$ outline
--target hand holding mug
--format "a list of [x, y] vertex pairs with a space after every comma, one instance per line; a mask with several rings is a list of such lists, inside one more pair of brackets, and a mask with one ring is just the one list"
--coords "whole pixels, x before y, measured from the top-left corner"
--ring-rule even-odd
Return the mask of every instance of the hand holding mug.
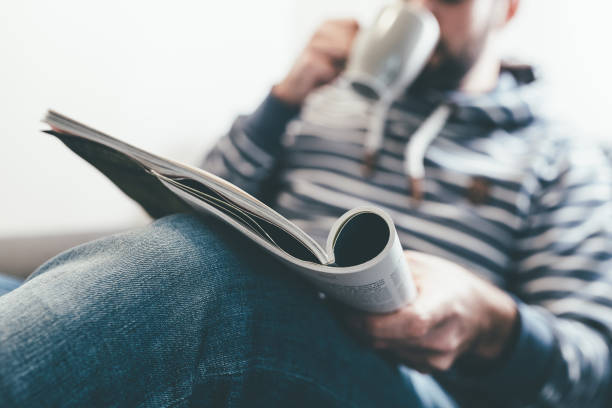
[[286, 103], [297, 106], [302, 104], [307, 95], [316, 88], [332, 81], [343, 71], [348, 57], [351, 51], [353, 42], [359, 29], [359, 23], [353, 19], [343, 19], [341, 20], [330, 20], [323, 23], [314, 34], [294, 64], [287, 76], [278, 84], [273, 87], [272, 94]]

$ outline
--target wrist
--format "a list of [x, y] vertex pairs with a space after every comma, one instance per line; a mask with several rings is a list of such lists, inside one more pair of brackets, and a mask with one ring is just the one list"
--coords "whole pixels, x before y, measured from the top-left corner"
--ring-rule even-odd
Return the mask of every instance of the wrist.
[[296, 87], [292, 86], [286, 82], [288, 81], [285, 80], [275, 85], [274, 85], [271, 91], [271, 94], [280, 101], [294, 108], [299, 108], [306, 97], [296, 92]]
[[299, 114], [299, 109], [289, 105], [280, 100], [270, 93], [254, 112], [246, 118], [243, 125], [243, 129], [251, 141], [271, 155], [280, 152], [282, 137], [286, 129], [287, 124]]
[[486, 316], [483, 320], [483, 324], [480, 331], [480, 335], [476, 339], [472, 349], [472, 353], [482, 360], [495, 360], [501, 357], [511, 346], [514, 342], [515, 334], [517, 333], [519, 320], [518, 307], [514, 299], [499, 288], [486, 284], [491, 287], [485, 288], [484, 293]]

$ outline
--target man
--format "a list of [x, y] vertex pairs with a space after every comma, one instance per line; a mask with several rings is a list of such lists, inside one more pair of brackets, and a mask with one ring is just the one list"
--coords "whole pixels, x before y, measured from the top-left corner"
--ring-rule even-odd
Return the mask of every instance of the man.
[[[39, 269], [25, 284], [0, 299], [0, 401], [5, 405], [174, 405], [237, 406], [606, 406], [610, 381], [612, 238], [612, 184], [604, 155], [563, 137], [528, 104], [534, 86], [527, 69], [503, 70], [495, 51], [497, 35], [514, 16], [519, 0], [415, 0], [432, 11], [441, 25], [441, 42], [426, 69], [388, 114], [385, 139], [375, 162], [364, 162], [363, 130], [371, 104], [333, 81], [339, 74], [358, 28], [354, 21], [329, 21], [319, 29], [289, 72], [252, 116], [240, 117], [208, 156], [204, 166], [265, 200], [321, 240], [334, 219], [347, 209], [366, 202], [383, 207], [393, 216], [420, 294], [413, 303], [392, 314], [377, 316], [339, 310], [318, 299], [313, 289], [245, 241], [209, 220], [205, 223], [187, 215], [168, 216], [145, 229], [87, 244], [62, 254]], [[453, 105], [453, 114], [423, 156], [426, 172], [419, 198], [403, 171], [405, 146], [426, 117], [441, 103]]]

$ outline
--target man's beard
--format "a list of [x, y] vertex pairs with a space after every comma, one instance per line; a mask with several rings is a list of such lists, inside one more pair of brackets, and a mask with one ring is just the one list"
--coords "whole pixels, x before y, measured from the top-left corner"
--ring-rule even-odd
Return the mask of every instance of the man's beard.
[[444, 42], [440, 41], [434, 53], [434, 58], [430, 60], [423, 70], [415, 80], [410, 89], [412, 91], [421, 92], [429, 90], [442, 91], [451, 91], [456, 90], [460, 87], [463, 80], [467, 74], [474, 65], [482, 49], [480, 42], [464, 49], [459, 54], [452, 54]]

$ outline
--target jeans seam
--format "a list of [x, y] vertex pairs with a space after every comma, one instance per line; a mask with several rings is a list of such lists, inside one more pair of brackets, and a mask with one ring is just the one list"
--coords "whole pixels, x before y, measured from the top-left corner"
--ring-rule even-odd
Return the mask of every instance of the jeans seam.
[[[313, 379], [302, 375], [278, 369], [256, 365], [251, 367], [257, 370], [266, 371], [284, 375], [311, 385], [324, 392], [338, 402], [347, 407], [356, 407], [354, 404], [337, 395], [334, 391], [320, 384]], [[211, 374], [200, 377], [202, 379], [240, 375], [244, 374], [247, 370], [236, 370], [222, 373]]]
[[[327, 395], [328, 395], [344, 407], [351, 407], [356, 408], [356, 405], [339, 396], [333, 391], [318, 383], [313, 379], [302, 375], [268, 367], [256, 365], [251, 367], [258, 370], [259, 370], [282, 374], [288, 377], [299, 380], [313, 386], [322, 391]], [[205, 375], [200, 377], [202, 380], [211, 378], [222, 377], [229, 377], [243, 374], [248, 370], [234, 370], [228, 372]], [[182, 402], [184, 402], [192, 396], [192, 392], [170, 402], [166, 406], [166, 408], [171, 408], [175, 407]], [[145, 406], [150, 402], [148, 397], [137, 406]], [[193, 385], [192, 381], [187, 381], [185, 382]], [[167, 392], [170, 389], [166, 389]]]

